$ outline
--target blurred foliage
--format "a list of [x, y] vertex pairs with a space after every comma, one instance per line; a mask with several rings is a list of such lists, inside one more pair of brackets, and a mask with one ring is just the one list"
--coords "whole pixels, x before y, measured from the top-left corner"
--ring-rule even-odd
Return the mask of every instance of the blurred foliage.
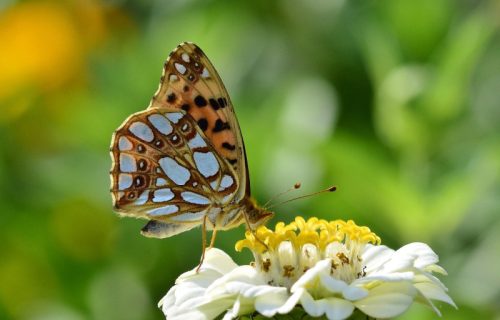
[[[415, 241], [428, 242], [436, 251], [449, 274], [444, 280], [460, 310], [440, 305], [446, 319], [500, 318], [500, 253], [500, 38], [499, 34], [500, 4], [497, 0], [475, 1], [429, 0], [345, 1], [341, 0], [251, 1], [139, 0], [0, 1], [0, 243], [0, 319], [162, 319], [156, 304], [179, 274], [197, 265], [202, 233], [195, 230], [166, 240], [146, 239], [138, 233], [144, 221], [120, 219], [112, 212], [108, 176], [110, 161], [108, 153], [111, 134], [129, 114], [144, 109], [157, 87], [163, 62], [174, 47], [182, 41], [194, 41], [203, 48], [223, 77], [236, 109], [246, 143], [253, 193], [261, 203], [301, 180], [304, 192], [315, 191], [334, 183], [339, 187], [338, 192], [280, 206], [275, 220], [291, 221], [295, 215], [350, 219], [372, 228], [391, 248]], [[244, 235], [242, 227], [219, 234], [217, 246], [228, 252], [240, 263], [249, 263], [250, 253], [235, 254], [233, 244]], [[429, 310], [415, 306], [400, 319], [430, 319], [436, 316]]]

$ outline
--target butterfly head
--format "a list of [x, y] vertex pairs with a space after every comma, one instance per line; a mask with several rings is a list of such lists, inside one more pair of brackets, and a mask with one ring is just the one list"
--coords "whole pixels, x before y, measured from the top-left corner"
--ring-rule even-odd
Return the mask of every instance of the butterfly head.
[[258, 227], [265, 224], [269, 220], [274, 216], [274, 213], [268, 210], [257, 205], [256, 201], [252, 198], [249, 198], [246, 205], [246, 212], [250, 225], [254, 230]]

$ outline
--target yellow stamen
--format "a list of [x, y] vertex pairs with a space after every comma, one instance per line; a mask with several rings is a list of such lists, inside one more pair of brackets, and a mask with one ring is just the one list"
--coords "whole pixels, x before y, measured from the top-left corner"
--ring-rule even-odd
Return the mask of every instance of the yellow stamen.
[[[295, 248], [299, 248], [308, 243], [317, 246], [320, 250], [324, 250], [327, 245], [333, 242], [339, 242], [347, 244], [350, 241], [354, 241], [360, 244], [372, 243], [373, 244], [380, 244], [380, 238], [367, 227], [362, 226], [358, 226], [351, 220], [346, 221], [340, 220], [328, 221], [314, 217], [307, 220], [299, 216], [294, 221], [287, 225], [282, 222], [277, 223], [274, 232], [263, 225], [256, 230], [255, 234], [261, 241], [257, 241], [251, 232], [246, 232], [245, 239], [238, 241], [235, 246], [236, 250], [240, 251], [245, 247], [257, 253], [261, 253], [267, 250], [272, 251], [276, 250], [281, 242], [286, 241], [290, 241]], [[263, 241], [269, 247], [267, 248], [260, 242]]]

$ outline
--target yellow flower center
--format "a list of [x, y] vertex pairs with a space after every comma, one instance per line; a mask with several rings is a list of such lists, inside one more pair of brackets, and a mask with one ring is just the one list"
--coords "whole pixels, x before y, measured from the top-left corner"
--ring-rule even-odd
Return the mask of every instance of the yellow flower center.
[[248, 230], [245, 235], [245, 239], [238, 241], [235, 246], [237, 251], [241, 251], [245, 247], [250, 249], [253, 253], [255, 260], [254, 266], [265, 275], [269, 284], [290, 287], [300, 276], [320, 260], [331, 259], [332, 265], [331, 275], [349, 283], [355, 279], [363, 276], [364, 272], [361, 257], [362, 250], [367, 243], [380, 244], [380, 238], [367, 227], [358, 226], [351, 220], [346, 221], [340, 220], [328, 221], [316, 218], [311, 218], [306, 221], [301, 217], [296, 217], [294, 222], [286, 225], [282, 222], [278, 223], [273, 231], [264, 226], [259, 227], [254, 234]]

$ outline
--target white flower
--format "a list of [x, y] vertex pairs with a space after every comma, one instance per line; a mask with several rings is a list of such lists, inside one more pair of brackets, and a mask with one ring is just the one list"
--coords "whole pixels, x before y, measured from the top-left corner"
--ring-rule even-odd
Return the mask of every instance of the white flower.
[[159, 303], [168, 320], [179, 319], [212, 319], [225, 312], [224, 320], [257, 311], [268, 318], [277, 314], [286, 314], [299, 305], [311, 316], [325, 316], [329, 319], [346, 319], [357, 309], [369, 316], [377, 318], [391, 318], [403, 313], [414, 301], [428, 305], [440, 316], [440, 312], [430, 300], [440, 301], [456, 306], [446, 293], [447, 289], [432, 273], [447, 274], [438, 264], [438, 256], [424, 243], [411, 243], [395, 251], [379, 244], [380, 239], [367, 228], [357, 226], [351, 221], [346, 222], [339, 220], [328, 222], [314, 218], [307, 221], [299, 217], [291, 225], [278, 224], [274, 232], [262, 226], [257, 232], [258, 241], [248, 232], [245, 239], [237, 243], [237, 249], [250, 248], [254, 254], [255, 262], [250, 266], [237, 266], [227, 254], [216, 248], [207, 250], [205, 261], [197, 274], [193, 269], [177, 278], [176, 284]]
[[254, 311], [256, 307], [265, 306], [266, 302], [278, 299], [280, 304], [286, 302], [289, 295], [286, 288], [269, 286], [265, 282], [261, 274], [254, 268], [250, 266], [237, 266], [231, 258], [224, 252], [215, 247], [206, 251], [205, 259], [198, 273], [194, 269], [183, 274], [177, 279], [176, 284], [159, 303], [164, 313], [169, 320], [180, 319], [212, 319], [228, 310], [229, 317]]

